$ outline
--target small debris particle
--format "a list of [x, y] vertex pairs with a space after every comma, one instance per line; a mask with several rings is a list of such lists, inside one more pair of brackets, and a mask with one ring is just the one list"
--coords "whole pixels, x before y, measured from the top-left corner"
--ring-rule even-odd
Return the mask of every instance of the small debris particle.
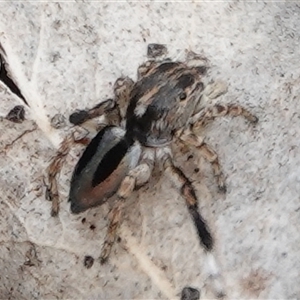
[[51, 122], [51, 126], [56, 129], [62, 128], [66, 126], [66, 118], [61, 114], [56, 114], [52, 117]]
[[84, 257], [84, 266], [88, 269], [89, 269], [93, 266], [94, 262], [94, 258], [92, 256], [88, 256], [88, 255]]
[[34, 266], [36, 267], [40, 266], [41, 261], [38, 259], [36, 250], [35, 245], [32, 244], [29, 249], [26, 253], [26, 261], [24, 263], [25, 266], [29, 266], [30, 267]]
[[182, 289], [180, 300], [199, 300], [200, 298], [200, 292], [196, 289], [190, 287], [186, 287]]
[[200, 298], [200, 294], [199, 290], [198, 290], [194, 288], [188, 287], [184, 287], [186, 288], [183, 288], [181, 295], [181, 300], [199, 300]]
[[167, 271], [168, 269], [169, 268], [165, 265], [164, 264], [161, 268], [162, 271]]
[[193, 155], [189, 155], [187, 158], [187, 160], [189, 160], [193, 159]]
[[11, 109], [10, 112], [7, 114], [6, 119], [8, 120], [15, 123], [22, 123], [25, 119], [25, 111], [24, 106], [18, 105]]

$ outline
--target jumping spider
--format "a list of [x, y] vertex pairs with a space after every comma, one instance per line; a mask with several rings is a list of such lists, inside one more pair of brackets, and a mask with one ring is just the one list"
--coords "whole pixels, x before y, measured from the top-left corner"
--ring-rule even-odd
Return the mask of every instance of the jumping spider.
[[[118, 78], [114, 86], [115, 99], [109, 99], [88, 110], [77, 111], [70, 116], [70, 122], [76, 125], [81, 125], [91, 119], [101, 115], [105, 116], [106, 124], [91, 141], [85, 139], [81, 140], [87, 147], [78, 162], [72, 176], [69, 197], [72, 213], [78, 214], [90, 208], [101, 205], [114, 195], [119, 198], [110, 212], [108, 229], [100, 257], [102, 263], [108, 259], [113, 244], [116, 238], [116, 232], [120, 222], [122, 207], [125, 201], [136, 187], [146, 184], [150, 177], [155, 163], [160, 163], [173, 180], [185, 201], [189, 212], [197, 230], [200, 242], [207, 253], [211, 253], [214, 247], [214, 242], [210, 231], [198, 209], [198, 200], [191, 182], [179, 167], [174, 164], [170, 147], [173, 142], [181, 142], [186, 146], [196, 148], [212, 165], [213, 170], [219, 189], [225, 193], [225, 182], [216, 153], [197, 134], [198, 129], [219, 116], [243, 116], [253, 124], [259, 120], [247, 110], [239, 105], [215, 105], [207, 106], [210, 100], [217, 97], [226, 92], [226, 86], [221, 83], [204, 84], [205, 76], [208, 66], [207, 59], [189, 51], [185, 62], [166, 60], [150, 60], [138, 67], [138, 78], [136, 82], [128, 78]], [[49, 186], [47, 194], [52, 201], [52, 215], [56, 215], [58, 211], [58, 194], [56, 177], [74, 141], [73, 137], [68, 137], [62, 144], [56, 156], [49, 167]]]

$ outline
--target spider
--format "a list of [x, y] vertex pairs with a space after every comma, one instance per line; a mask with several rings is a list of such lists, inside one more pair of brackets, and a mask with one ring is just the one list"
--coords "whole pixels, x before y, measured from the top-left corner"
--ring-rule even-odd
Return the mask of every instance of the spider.
[[[102, 249], [100, 257], [101, 264], [107, 261], [113, 244], [116, 239], [116, 233], [121, 221], [122, 207], [135, 188], [142, 186], [148, 182], [155, 164], [159, 163], [170, 177], [185, 201], [186, 205], [197, 231], [201, 244], [207, 253], [212, 253], [214, 246], [214, 241], [207, 225], [198, 208], [198, 200], [192, 183], [180, 168], [174, 163], [171, 148], [171, 143], [180, 142], [186, 146], [195, 148], [210, 162], [220, 191], [226, 192], [225, 181], [216, 152], [204, 142], [204, 138], [197, 135], [198, 130], [217, 117], [228, 115], [235, 117], [242, 116], [252, 123], [256, 123], [258, 119], [246, 109], [239, 105], [209, 105], [210, 101], [226, 92], [226, 85], [221, 82], [205, 84], [208, 65], [208, 60], [192, 52], [188, 52], [185, 62], [153, 59], [146, 62], [139, 67], [136, 82], [127, 77], [117, 79], [114, 85], [114, 99], [109, 99], [90, 109], [78, 111], [72, 114], [69, 119], [72, 124], [81, 126], [86, 122], [101, 115], [105, 120], [105, 125], [91, 141], [86, 138], [76, 141], [87, 145], [74, 170], [71, 181], [69, 197], [72, 213], [77, 214], [93, 207], [101, 205], [111, 197], [117, 195], [117, 200], [109, 214], [109, 221], [107, 234]], [[57, 155], [49, 166], [49, 187], [47, 191], [47, 196], [52, 202], [52, 216], [57, 215], [59, 207], [59, 203], [56, 177], [74, 141], [74, 137], [68, 137], [63, 141]]]

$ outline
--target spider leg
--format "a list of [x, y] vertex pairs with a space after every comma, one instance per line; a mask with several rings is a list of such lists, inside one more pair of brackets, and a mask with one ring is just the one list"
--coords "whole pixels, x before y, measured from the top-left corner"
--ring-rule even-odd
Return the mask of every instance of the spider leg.
[[198, 149], [200, 153], [205, 159], [211, 163], [213, 170], [214, 176], [216, 179], [219, 190], [224, 193], [226, 192], [226, 188], [225, 179], [223, 172], [222, 173], [217, 153], [208, 145], [204, 142], [196, 149]]
[[130, 98], [130, 95], [134, 84], [133, 80], [128, 77], [122, 77], [117, 79], [114, 85], [114, 92], [116, 100], [117, 105], [118, 104], [120, 116], [123, 120], [125, 117]]
[[86, 122], [99, 116], [101, 116], [105, 114], [113, 114], [113, 113], [117, 115], [116, 108], [116, 104], [114, 100], [112, 99], [108, 99], [93, 107], [93, 108], [85, 110], [80, 110], [76, 111], [70, 115], [69, 119], [70, 123], [71, 123], [75, 125], [80, 125]]
[[72, 136], [67, 136], [61, 144], [59, 149], [56, 155], [52, 160], [48, 168], [48, 185], [46, 189], [46, 199], [52, 202], [51, 212], [51, 216], [53, 217], [58, 215], [59, 209], [59, 195], [57, 186], [57, 182], [56, 178], [62, 167], [70, 150], [71, 146], [72, 146], [74, 141]]
[[187, 64], [189, 67], [196, 68], [200, 74], [205, 75], [210, 66], [210, 62], [209, 61], [204, 55], [198, 54], [192, 51], [187, 51], [186, 56], [186, 60]]
[[125, 117], [126, 112], [130, 97], [130, 93], [134, 83], [128, 76], [123, 78], [118, 78], [114, 85], [114, 89], [115, 99], [108, 99], [98, 104], [90, 109], [84, 110], [79, 110], [70, 115], [69, 120], [72, 124], [76, 125], [80, 125], [90, 120], [100, 116], [105, 116], [105, 123], [112, 125], [119, 125], [121, 120]]
[[172, 181], [175, 185], [181, 192], [181, 194], [185, 200], [189, 212], [196, 227], [199, 238], [202, 245], [206, 251], [212, 251], [214, 242], [208, 227], [205, 222], [201, 215], [198, 211], [198, 201], [192, 184], [182, 171], [182, 170], [175, 166], [171, 157], [172, 156], [167, 156], [164, 161], [164, 167], [166, 172], [169, 173]]
[[204, 139], [198, 136], [194, 133], [189, 131], [183, 131], [182, 135], [180, 136], [180, 140], [186, 144], [187, 146], [191, 146], [195, 147], [206, 160], [211, 163], [213, 170], [214, 176], [216, 179], [218, 187], [221, 192], [226, 192], [225, 178], [222, 172], [217, 153], [208, 145], [204, 142]]
[[61, 144], [59, 149], [56, 155], [52, 160], [48, 168], [48, 184], [46, 188], [46, 199], [52, 202], [51, 213], [51, 217], [57, 216], [59, 211], [59, 196], [57, 184], [57, 177], [63, 165], [70, 150], [75, 143], [79, 143], [85, 145], [87, 145], [90, 141], [90, 139], [86, 137], [78, 140], [74, 139], [73, 135], [69, 135], [71, 136], [66, 137]]
[[201, 112], [193, 116], [192, 119], [193, 129], [196, 130], [203, 127], [209, 122], [215, 119], [215, 118], [228, 115], [233, 117], [242, 116], [248, 120], [250, 122], [254, 124], [258, 122], [258, 118], [246, 109], [240, 105], [233, 104], [227, 105], [216, 104], [212, 106], [205, 109]]
[[154, 164], [154, 150], [148, 149], [143, 153], [141, 162], [138, 166], [131, 170], [127, 176], [123, 180], [117, 193], [118, 199], [109, 214], [109, 223], [107, 232], [100, 256], [100, 263], [103, 264], [107, 261], [111, 251], [113, 245], [116, 239], [116, 233], [121, 221], [122, 210], [126, 199], [130, 196], [133, 191], [137, 186], [141, 186], [148, 182], [151, 175]]
[[[77, 111], [70, 115], [69, 120], [73, 125], [81, 125], [90, 120], [103, 115], [105, 118], [105, 125], [119, 125], [122, 117], [124, 118], [129, 100], [131, 90], [134, 83], [130, 78], [126, 77], [124, 78], [120, 78], [115, 82], [114, 87], [115, 99], [109, 99], [102, 102], [90, 109]], [[52, 201], [52, 205], [51, 216], [57, 216], [59, 209], [59, 197], [56, 178], [62, 167], [71, 148], [74, 143], [82, 143], [86, 145], [88, 144], [89, 140], [85, 139], [86, 140], [75, 141], [73, 137], [69, 136], [63, 141], [57, 154], [53, 159], [48, 169], [48, 179], [49, 185], [46, 191], [46, 198]]]
[[198, 201], [193, 187], [190, 181], [180, 169], [174, 165], [172, 158], [170, 155], [164, 157], [164, 164], [165, 170], [169, 173], [172, 180], [175, 185], [181, 192], [181, 194], [185, 200], [190, 214], [196, 227], [199, 238], [201, 244], [205, 250], [206, 256], [206, 262], [208, 269], [209, 274], [209, 278], [212, 282], [214, 290], [218, 298], [224, 297], [225, 293], [224, 285], [222, 279], [220, 270], [216, 259], [213, 253], [214, 247], [214, 243], [213, 238], [207, 225], [205, 221], [201, 215], [198, 210]]
[[119, 198], [110, 212], [108, 216], [109, 220], [109, 224], [104, 242], [99, 259], [101, 264], [102, 264], [106, 263], [111, 252], [112, 247], [116, 239], [116, 233], [121, 221], [121, 215], [124, 202], [125, 199], [121, 198]]

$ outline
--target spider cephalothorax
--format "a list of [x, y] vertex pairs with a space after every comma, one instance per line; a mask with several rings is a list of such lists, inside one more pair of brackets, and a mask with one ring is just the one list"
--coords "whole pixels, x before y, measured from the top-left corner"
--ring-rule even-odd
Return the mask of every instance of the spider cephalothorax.
[[[154, 164], [159, 161], [163, 165], [165, 172], [169, 174], [185, 201], [189, 212], [197, 230], [200, 241], [207, 253], [211, 253], [214, 245], [210, 231], [198, 210], [198, 202], [196, 194], [190, 181], [180, 169], [174, 165], [170, 144], [176, 140], [196, 149], [211, 163], [220, 190], [225, 192], [225, 184], [216, 153], [197, 134], [197, 129], [216, 117], [227, 115], [236, 116], [241, 115], [253, 123], [257, 122], [257, 118], [239, 105], [209, 105], [209, 100], [217, 97], [226, 92], [226, 86], [222, 83], [205, 84], [204, 80], [208, 61], [190, 51], [185, 62], [161, 61], [152, 60], [140, 66], [138, 70], [138, 80], [134, 82], [128, 78], [119, 78], [114, 85], [115, 98], [104, 101], [91, 109], [74, 112], [70, 117], [71, 124], [80, 125], [90, 119], [102, 115], [106, 116], [106, 124], [90, 142], [76, 166], [72, 177], [69, 198], [72, 213], [80, 213], [92, 207], [100, 205], [107, 201], [111, 196], [117, 195], [118, 200], [109, 214], [110, 222], [100, 258], [102, 262], [106, 261], [116, 237], [116, 231], [120, 222], [121, 210], [124, 201], [136, 187], [147, 183], [151, 175]], [[57, 184], [55, 178], [72, 143], [72, 138], [67, 138], [62, 144], [58, 154], [49, 167], [49, 177], [50, 187], [47, 194], [52, 200], [52, 215], [58, 214], [58, 197]], [[218, 272], [215, 267], [215, 262], [211, 260], [212, 276], [219, 276]], [[217, 294], [221, 295], [225, 292], [218, 286]], [[85, 138], [84, 143], [88, 144]]]
[[203, 85], [200, 74], [197, 68], [187, 66], [186, 64], [177, 62], [160, 62], [162, 63], [153, 64], [146, 74], [138, 80], [136, 84], [134, 85], [130, 94], [130, 100], [126, 116], [127, 123], [126, 130], [140, 141], [144, 146], [153, 147], [161, 147], [171, 142], [173, 138], [173, 134], [179, 129], [186, 127], [188, 121], [191, 116], [196, 113], [195, 109], [200, 99], [203, 89]]

